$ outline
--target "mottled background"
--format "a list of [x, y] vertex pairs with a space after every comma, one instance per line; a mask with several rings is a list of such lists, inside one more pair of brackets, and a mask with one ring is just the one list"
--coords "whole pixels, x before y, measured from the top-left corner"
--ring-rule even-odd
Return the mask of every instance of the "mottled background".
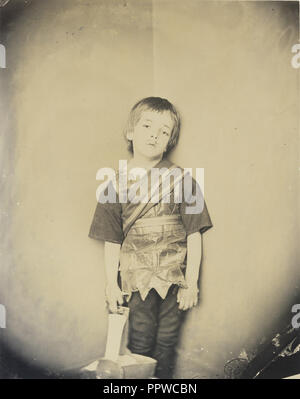
[[96, 203], [96, 172], [100, 167], [117, 166], [119, 160], [128, 158], [122, 130], [130, 108], [139, 98], [151, 95], [163, 96], [175, 103], [182, 115], [182, 137], [170, 159], [184, 167], [205, 168], [205, 196], [214, 226], [204, 237], [204, 256], [202, 264], [199, 306], [188, 313], [178, 351], [176, 378], [223, 378], [225, 363], [239, 356], [249, 358], [263, 340], [269, 340], [291, 317], [291, 305], [296, 302], [300, 280], [298, 244], [299, 209], [297, 200], [299, 109], [299, 71], [291, 66], [291, 46], [298, 41], [298, 2], [218, 2], [166, 0], [50, 0], [12, 0], [1, 12], [1, 41], [7, 48], [7, 68], [0, 70], [1, 162], [0, 211], [1, 237], [0, 303], [5, 304], [7, 313], [7, 329], [0, 329], [2, 350], [9, 349], [32, 365], [61, 369], [93, 360], [104, 353], [107, 323], [104, 296], [103, 244], [87, 237]]

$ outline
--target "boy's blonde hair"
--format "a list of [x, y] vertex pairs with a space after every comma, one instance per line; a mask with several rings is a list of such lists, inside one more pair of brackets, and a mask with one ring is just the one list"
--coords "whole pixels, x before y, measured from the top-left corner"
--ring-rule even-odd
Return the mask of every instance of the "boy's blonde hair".
[[142, 112], [149, 110], [159, 112], [169, 111], [174, 124], [168, 144], [164, 155], [171, 151], [176, 145], [178, 141], [180, 131], [180, 127], [181, 123], [180, 116], [178, 112], [174, 106], [166, 99], [158, 97], [148, 97], [141, 100], [134, 105], [130, 112], [124, 131], [124, 136], [127, 141], [128, 145], [128, 150], [133, 154], [133, 148], [132, 141], [127, 139], [127, 134], [133, 131], [134, 127], [138, 122], [141, 116]]

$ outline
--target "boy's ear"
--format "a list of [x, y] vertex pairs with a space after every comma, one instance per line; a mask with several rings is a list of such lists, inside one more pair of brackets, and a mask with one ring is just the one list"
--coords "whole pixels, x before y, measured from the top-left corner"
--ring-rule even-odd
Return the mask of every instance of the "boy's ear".
[[132, 131], [128, 131], [126, 137], [128, 140], [132, 140], [133, 138], [133, 132]]

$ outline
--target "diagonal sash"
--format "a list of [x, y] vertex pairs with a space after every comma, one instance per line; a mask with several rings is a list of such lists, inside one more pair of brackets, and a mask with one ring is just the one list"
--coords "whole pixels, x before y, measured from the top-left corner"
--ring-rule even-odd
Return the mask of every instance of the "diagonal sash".
[[[151, 208], [162, 200], [166, 196], [173, 191], [176, 185], [180, 183], [185, 175], [189, 172], [185, 171], [187, 172], [182, 171], [181, 175], [176, 177], [169, 185], [165, 185], [165, 183], [170, 177], [173, 169], [177, 168], [177, 165], [172, 165], [166, 172], [162, 174], [161, 183], [157, 182], [153, 188], [152, 186], [152, 194], [148, 200], [149, 201], [142, 202], [136, 207], [132, 213], [123, 224], [123, 231], [125, 238], [130, 229], [138, 218], [140, 218], [146, 214]], [[152, 199], [157, 198], [158, 193], [158, 201], [151, 201]], [[165, 187], [165, 189], [162, 188]]]

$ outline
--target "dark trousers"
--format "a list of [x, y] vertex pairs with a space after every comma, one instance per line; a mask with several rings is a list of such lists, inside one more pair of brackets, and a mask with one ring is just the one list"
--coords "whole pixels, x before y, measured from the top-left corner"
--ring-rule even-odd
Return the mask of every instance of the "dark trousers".
[[172, 378], [176, 353], [175, 348], [178, 341], [180, 328], [186, 312], [178, 309], [177, 296], [178, 286], [172, 285], [169, 289], [166, 299], [162, 299], [155, 289], [151, 289], [144, 301], [141, 298], [139, 292], [134, 292], [128, 304], [130, 309], [129, 318], [129, 342], [128, 347], [131, 352], [151, 357], [157, 360], [156, 376], [160, 378]]

